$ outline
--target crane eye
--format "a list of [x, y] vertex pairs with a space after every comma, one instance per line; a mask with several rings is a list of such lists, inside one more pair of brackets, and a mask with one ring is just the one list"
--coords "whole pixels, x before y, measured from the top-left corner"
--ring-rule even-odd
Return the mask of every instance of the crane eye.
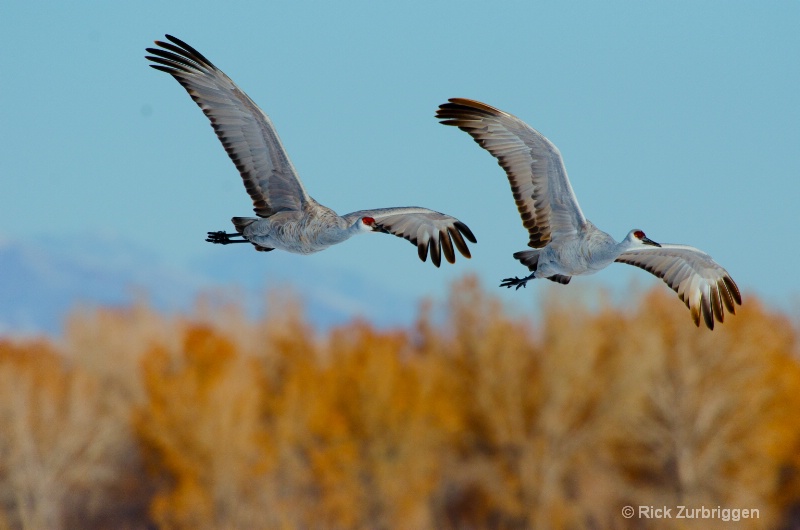
[[640, 230], [636, 230], [634, 233], [634, 235], [637, 239], [641, 240], [645, 238], [646, 237], [644, 232]]
[[375, 224], [375, 219], [371, 217], [363, 217], [361, 222], [368, 226], [371, 226]]

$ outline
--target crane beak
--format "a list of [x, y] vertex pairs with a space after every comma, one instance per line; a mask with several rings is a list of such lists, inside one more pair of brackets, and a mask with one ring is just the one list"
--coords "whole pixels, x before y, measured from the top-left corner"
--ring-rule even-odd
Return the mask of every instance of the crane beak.
[[661, 247], [662, 246], [658, 243], [646, 237], [645, 237], [640, 240], [644, 244], [653, 246], [657, 247]]

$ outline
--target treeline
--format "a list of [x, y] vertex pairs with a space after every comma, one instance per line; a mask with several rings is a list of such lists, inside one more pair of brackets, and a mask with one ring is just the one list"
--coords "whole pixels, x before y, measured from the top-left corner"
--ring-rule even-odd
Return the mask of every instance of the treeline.
[[[0, 528], [49, 529], [242, 528], [405, 529], [644, 528], [683, 527], [790, 528], [800, 524], [800, 368], [797, 329], [788, 317], [766, 309], [753, 297], [713, 332], [695, 328], [682, 304], [660, 285], [623, 308], [607, 303], [591, 309], [576, 299], [550, 299], [541, 317], [510, 315], [471, 278], [457, 284], [443, 313], [424, 308], [410, 329], [380, 330], [358, 321], [322, 334], [313, 330], [290, 300], [273, 300], [269, 315], [261, 322], [248, 322], [240, 308], [200, 309], [191, 317], [169, 317], [140, 306], [72, 314], [62, 340], [0, 340]], [[671, 521], [622, 516], [624, 506], [757, 509], [758, 519]]]

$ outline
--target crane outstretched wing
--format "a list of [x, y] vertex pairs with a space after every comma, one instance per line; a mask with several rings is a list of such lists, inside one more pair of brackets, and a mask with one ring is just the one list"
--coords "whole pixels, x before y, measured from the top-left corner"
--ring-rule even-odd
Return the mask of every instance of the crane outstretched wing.
[[677, 293], [679, 297], [689, 308], [695, 324], [699, 326], [701, 313], [708, 328], [713, 330], [715, 318], [721, 323], [724, 319], [724, 306], [731, 314], [735, 314], [735, 304], [741, 305], [742, 300], [738, 287], [727, 271], [707, 254], [696, 248], [690, 246], [673, 244], [661, 244], [660, 247], [646, 247], [629, 250], [619, 256], [615, 261], [636, 266], [645, 270], [660, 278]]
[[542, 248], [552, 239], [574, 235], [586, 221], [571, 186], [559, 151], [548, 139], [516, 117], [486, 104], [474, 100], [459, 98], [452, 98], [438, 108], [436, 116], [445, 125], [456, 126], [470, 134], [479, 145], [491, 153], [506, 172], [523, 225], [529, 232], [529, 247]]
[[170, 74], [182, 85], [206, 115], [229, 156], [241, 174], [245, 187], [253, 202], [255, 214], [263, 218], [282, 211], [300, 211], [307, 202], [314, 201], [306, 192], [285, 150], [269, 117], [226, 75], [195, 49], [179, 39], [169, 35], [165, 36], [170, 42], [154, 41], [159, 48], [146, 48], [151, 55], [146, 58], [154, 63], [149, 66]]
[[430, 209], [418, 207], [399, 207], [357, 211], [343, 216], [349, 223], [354, 223], [358, 218], [369, 217], [375, 219], [374, 228], [378, 231], [404, 238], [417, 246], [420, 259], [425, 262], [429, 253], [435, 267], [440, 267], [442, 254], [449, 263], [455, 263], [454, 246], [465, 257], [470, 259], [471, 255], [464, 238], [473, 243], [477, 242], [471, 230], [463, 223], [454, 217]]

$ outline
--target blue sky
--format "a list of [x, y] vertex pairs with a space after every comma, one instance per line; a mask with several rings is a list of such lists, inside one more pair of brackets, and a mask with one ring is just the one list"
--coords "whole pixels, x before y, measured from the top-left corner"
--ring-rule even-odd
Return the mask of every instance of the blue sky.
[[[478, 99], [516, 115], [548, 136], [560, 149], [585, 216], [618, 239], [636, 226], [656, 241], [690, 244], [705, 250], [727, 268], [745, 293], [758, 293], [773, 303], [794, 303], [798, 296], [796, 209], [800, 195], [800, 2], [396, 2], [173, 2], [163, 6], [102, 2], [39, 3], [14, 0], [4, 5], [0, 19], [0, 124], [0, 238], [115, 236], [151, 249], [177, 264], [207, 252], [242, 251], [242, 259], [279, 260], [285, 256], [207, 245], [205, 231], [228, 229], [230, 216], [249, 215], [251, 206], [238, 175], [199, 109], [172, 78], [147, 67], [144, 48], [168, 32], [190, 43], [226, 72], [271, 116], [310, 194], [339, 213], [374, 207], [419, 205], [450, 213], [467, 223], [479, 238], [471, 259], [438, 268], [419, 262], [414, 248], [400, 239], [376, 235], [359, 237], [306, 259], [381, 279], [397, 291], [440, 295], [455, 278], [474, 271], [488, 286], [525, 271], [510, 255], [525, 248], [526, 239], [501, 168], [463, 132], [436, 123], [434, 110], [450, 96]], [[604, 272], [568, 286], [650, 284], [649, 274], [617, 264]], [[501, 292], [507, 300], [536, 296], [527, 292]]]

